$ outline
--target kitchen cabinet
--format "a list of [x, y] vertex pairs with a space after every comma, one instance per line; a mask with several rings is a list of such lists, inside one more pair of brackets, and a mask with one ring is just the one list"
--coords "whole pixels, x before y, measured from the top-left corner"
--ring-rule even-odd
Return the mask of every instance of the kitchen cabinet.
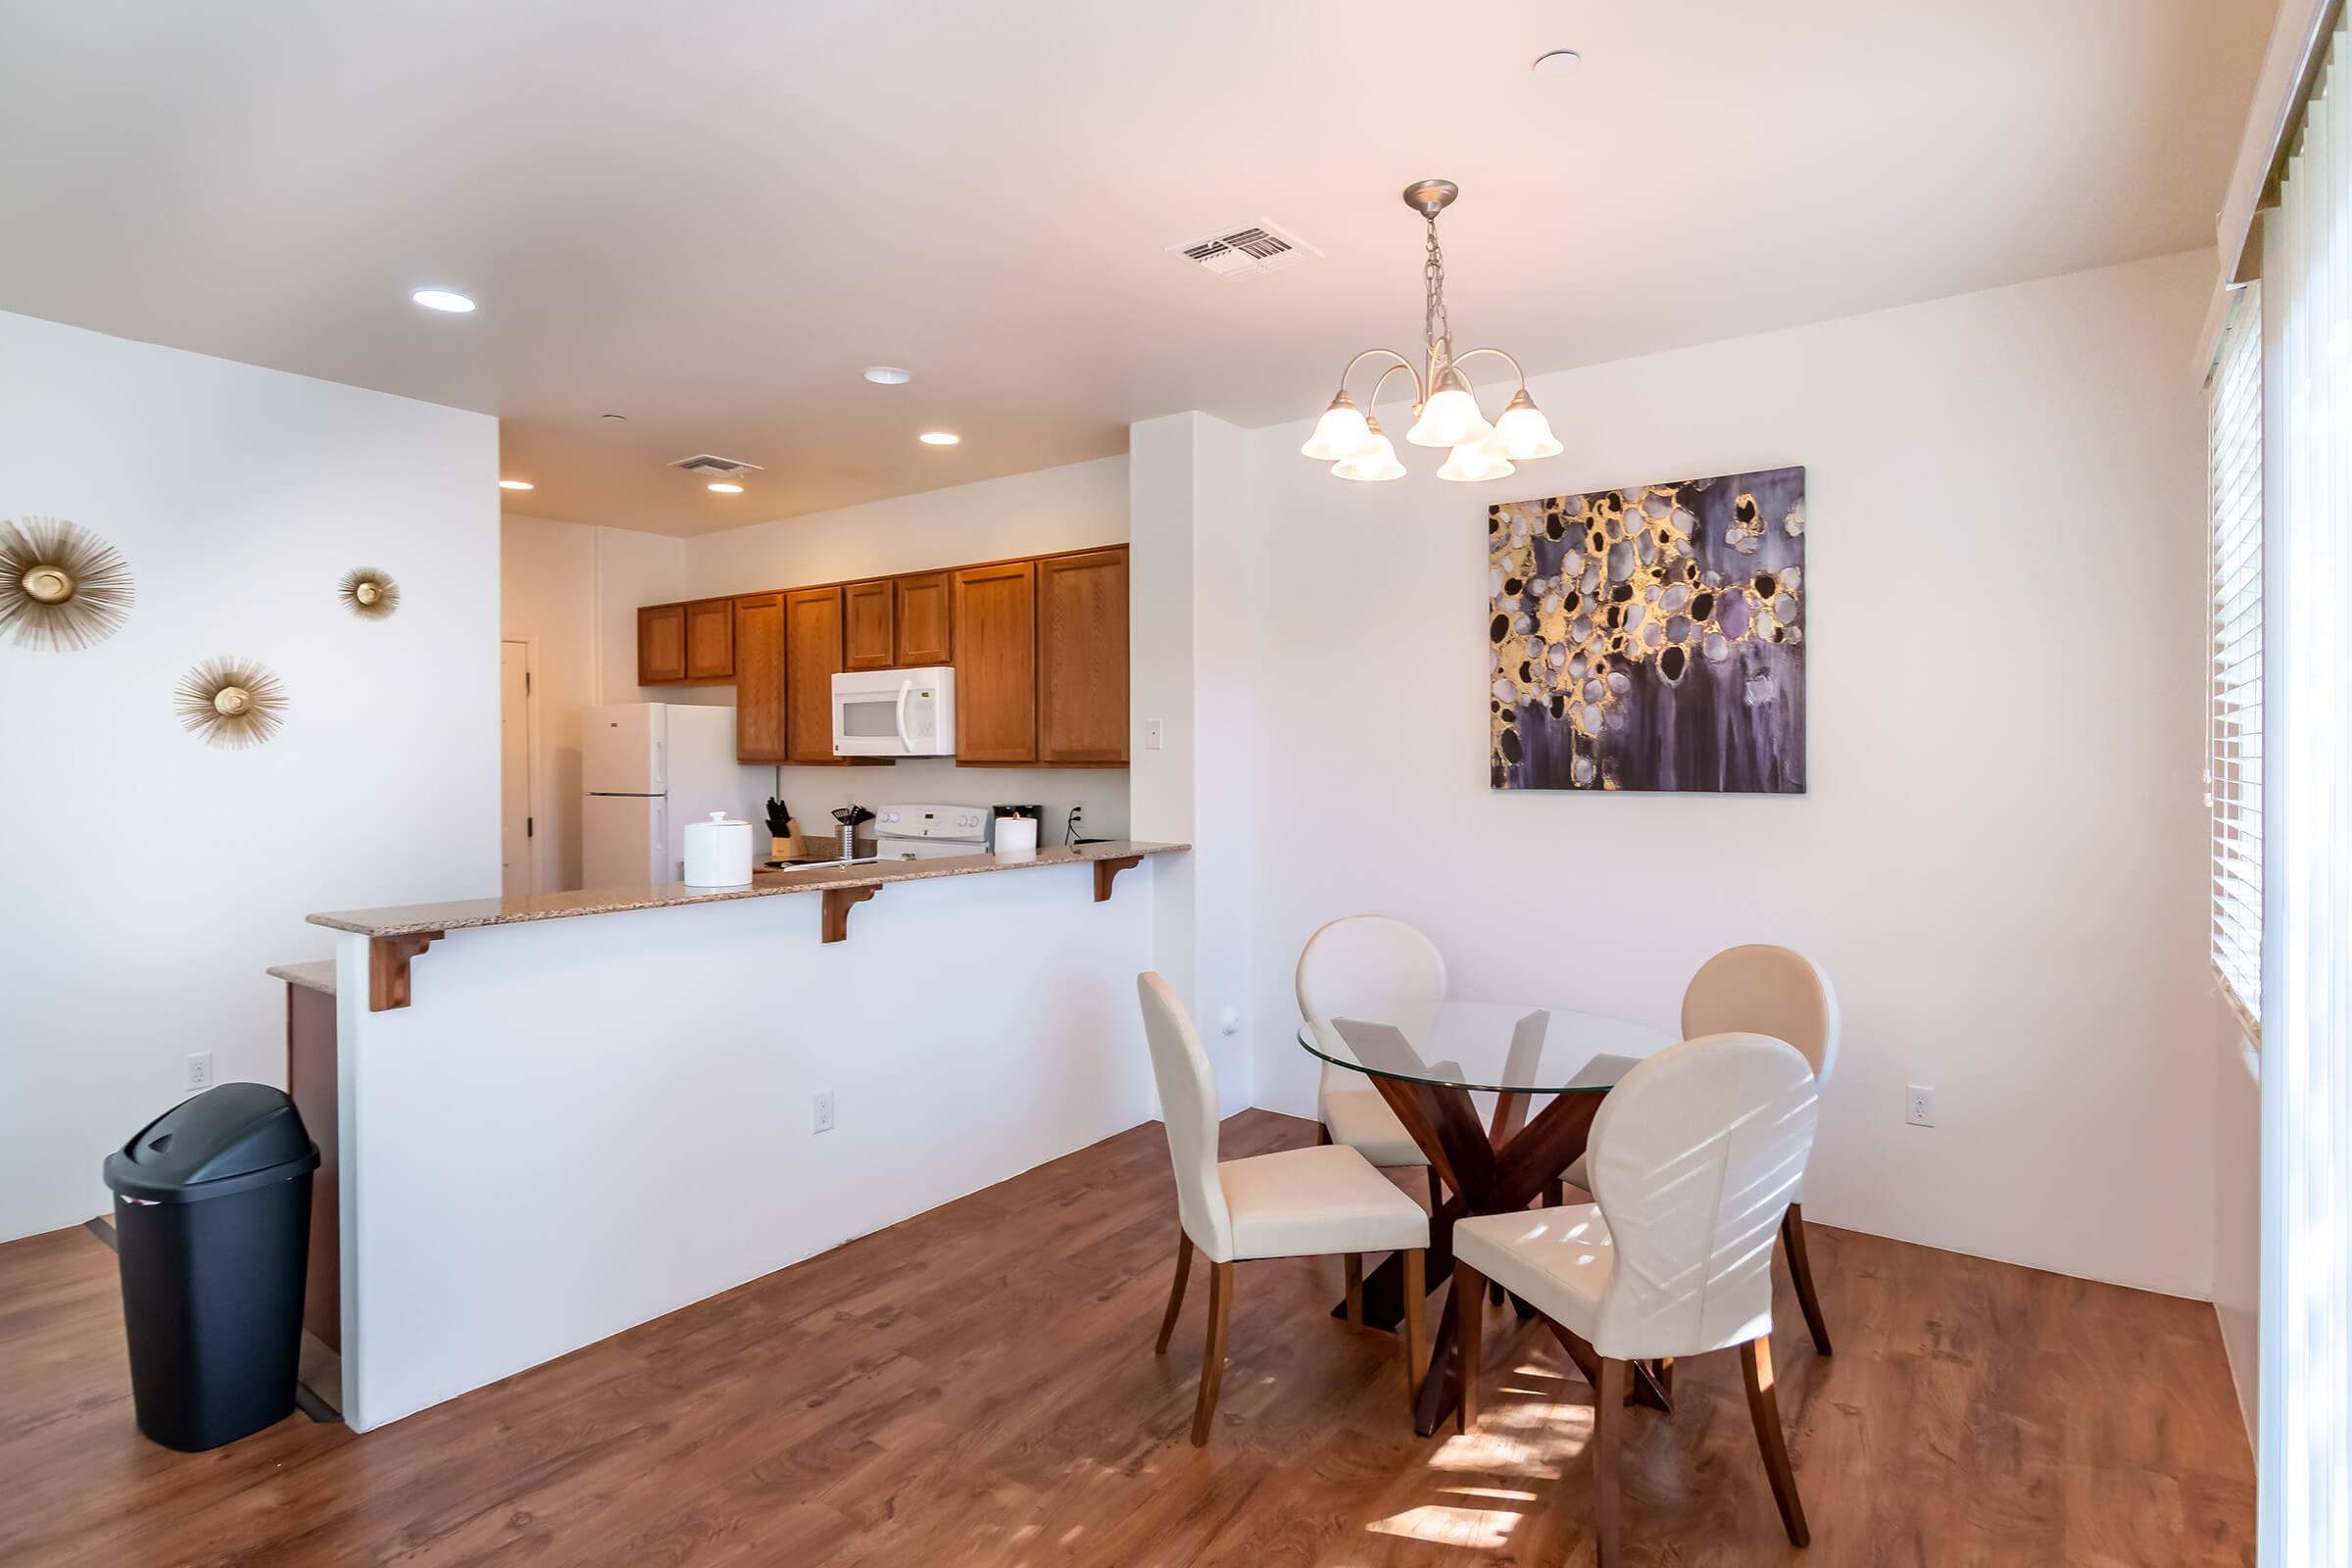
[[896, 642], [894, 630], [894, 585], [889, 579], [851, 583], [842, 590], [845, 621], [843, 668], [854, 670], [886, 669], [894, 663]]
[[733, 633], [734, 626], [733, 600], [723, 598], [691, 602], [685, 606], [686, 677], [690, 682], [725, 681], [735, 674]]
[[733, 639], [737, 700], [736, 730], [739, 761], [748, 763], [787, 761], [786, 618], [784, 594], [776, 592], [739, 597], [733, 601]]
[[831, 676], [844, 668], [844, 594], [839, 586], [794, 590], [784, 594], [784, 649], [787, 760], [798, 763], [836, 761], [832, 748]]
[[946, 570], [900, 577], [895, 580], [896, 662], [901, 666], [946, 665], [953, 662], [952, 615], [953, 574]]
[[638, 685], [682, 684], [687, 678], [686, 606], [679, 604], [641, 607], [637, 612], [638, 656]]
[[956, 680], [956, 759], [959, 763], [1033, 763], [1037, 758], [1036, 563], [1021, 561], [960, 569], [954, 573], [953, 609]]
[[1128, 551], [1119, 548], [1047, 558], [1037, 562], [1036, 598], [1038, 663], [1037, 760], [1044, 765], [1124, 765], [1129, 761]]

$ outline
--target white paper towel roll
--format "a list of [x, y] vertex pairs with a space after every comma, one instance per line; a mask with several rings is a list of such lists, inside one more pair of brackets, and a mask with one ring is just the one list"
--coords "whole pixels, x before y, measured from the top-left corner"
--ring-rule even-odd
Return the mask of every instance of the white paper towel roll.
[[1002, 858], [1033, 858], [1038, 849], [1038, 822], [1036, 818], [1014, 817], [997, 818], [994, 826], [996, 854]]

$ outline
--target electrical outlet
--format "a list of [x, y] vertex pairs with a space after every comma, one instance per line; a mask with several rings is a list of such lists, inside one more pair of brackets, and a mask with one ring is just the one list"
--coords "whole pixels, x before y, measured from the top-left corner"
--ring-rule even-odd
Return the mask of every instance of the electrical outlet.
[[1162, 721], [1156, 717], [1146, 720], [1145, 731], [1145, 746], [1147, 750], [1157, 751], [1162, 749]]
[[829, 1090], [815, 1095], [813, 1105], [813, 1131], [820, 1134], [831, 1131], [835, 1125], [835, 1093]]
[[1907, 1086], [1905, 1101], [1905, 1120], [1910, 1125], [1927, 1128], [1936, 1126], [1936, 1090], [1932, 1087], [1913, 1084]]
[[213, 1053], [203, 1052], [186, 1054], [184, 1066], [184, 1087], [191, 1090], [204, 1090], [214, 1086], [215, 1081]]

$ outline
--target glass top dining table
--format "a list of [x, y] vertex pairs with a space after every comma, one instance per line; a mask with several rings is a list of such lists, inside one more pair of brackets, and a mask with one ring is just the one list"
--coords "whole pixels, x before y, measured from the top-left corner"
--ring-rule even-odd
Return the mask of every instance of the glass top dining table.
[[1378, 1077], [1444, 1088], [1533, 1095], [1604, 1094], [1641, 1060], [1675, 1040], [1670, 1031], [1597, 1013], [1524, 1004], [1450, 1001], [1391, 1013], [1365, 1008], [1365, 1015], [1311, 1019], [1301, 1025], [1298, 1040], [1309, 1053], [1342, 1067]]

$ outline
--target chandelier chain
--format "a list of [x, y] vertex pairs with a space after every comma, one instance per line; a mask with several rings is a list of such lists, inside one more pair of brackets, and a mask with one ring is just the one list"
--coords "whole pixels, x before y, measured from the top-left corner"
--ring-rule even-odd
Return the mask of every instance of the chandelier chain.
[[1445, 274], [1443, 255], [1438, 236], [1435, 216], [1426, 218], [1427, 233], [1425, 251], [1425, 332], [1428, 348], [1431, 377], [1430, 390], [1435, 392], [1435, 375], [1450, 359], [1449, 325], [1444, 294]]

